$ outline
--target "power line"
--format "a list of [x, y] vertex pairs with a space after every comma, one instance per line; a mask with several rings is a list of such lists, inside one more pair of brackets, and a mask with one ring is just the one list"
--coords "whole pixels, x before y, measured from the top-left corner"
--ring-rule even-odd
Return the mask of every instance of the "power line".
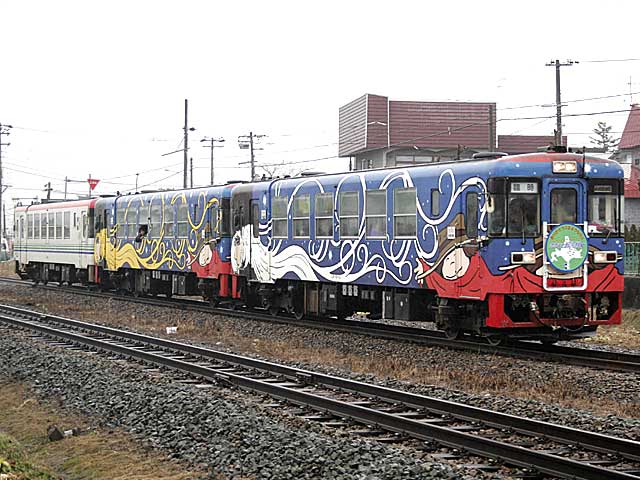
[[626, 59], [611, 59], [589, 60], [580, 60], [581, 63], [599, 63], [620, 62], [640, 61], [640, 58], [628, 58]]

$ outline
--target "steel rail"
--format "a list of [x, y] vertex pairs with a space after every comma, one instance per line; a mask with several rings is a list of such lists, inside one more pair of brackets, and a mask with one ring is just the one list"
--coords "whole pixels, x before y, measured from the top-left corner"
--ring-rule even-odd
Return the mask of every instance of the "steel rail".
[[[522, 358], [531, 360], [554, 361], [577, 366], [623, 372], [640, 373], [640, 355], [571, 347], [549, 346], [523, 341], [504, 346], [494, 346], [477, 341], [462, 339], [447, 339], [442, 332], [413, 327], [405, 327], [368, 321], [342, 320], [331, 318], [297, 320], [291, 317], [272, 315], [253, 310], [237, 310], [212, 307], [205, 302], [183, 299], [179, 300], [138, 297], [125, 297], [106, 292], [97, 292], [73, 288], [70, 292], [86, 295], [148, 305], [168, 307], [215, 314], [266, 322], [299, 326], [310, 328], [360, 334], [392, 340], [400, 340], [427, 346], [437, 346], [455, 350]], [[0, 278], [4, 282], [32, 285], [29, 281]], [[59, 290], [59, 287], [43, 285], [39, 287], [51, 290]]]
[[[188, 372], [209, 379], [220, 379], [248, 389], [359, 421], [425, 440], [435, 440], [445, 445], [466, 450], [479, 455], [499, 458], [510, 464], [526, 467], [534, 466], [544, 473], [569, 478], [639, 478], [629, 474], [505, 443], [379, 411], [351, 403], [344, 402], [249, 378], [226, 371], [221, 373], [206, 367], [86, 336], [2, 315], [0, 320], [51, 336], [111, 351], [120, 354]], [[35, 313], [14, 308], [12, 315], [30, 316], [40, 322], [53, 322], [95, 333], [106, 334], [116, 338], [169, 349], [293, 378], [307, 382], [355, 392], [360, 394], [403, 404], [503, 428], [509, 428], [529, 434], [540, 435], [565, 443], [582, 445], [596, 451], [611, 453], [635, 460], [640, 458], [640, 443], [499, 413], [455, 403], [303, 370], [185, 344], [63, 318]]]

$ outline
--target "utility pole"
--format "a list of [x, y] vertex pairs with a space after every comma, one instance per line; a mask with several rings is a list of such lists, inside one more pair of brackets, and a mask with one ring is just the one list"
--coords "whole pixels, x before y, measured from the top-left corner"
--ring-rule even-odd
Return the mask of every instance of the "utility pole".
[[558, 59], [554, 60], [556, 61], [552, 60], [545, 66], [551, 66], [555, 67], [556, 71], [556, 119], [555, 142], [556, 146], [562, 145], [562, 107], [561, 100], [560, 77], [560, 68], [564, 66], [570, 66], [576, 63], [580, 63], [577, 61], [567, 60], [566, 63], [561, 63]]
[[184, 127], [183, 150], [183, 159], [184, 163], [183, 168], [183, 188], [187, 189], [187, 170], [188, 166], [187, 162], [188, 140], [188, 101], [189, 100], [185, 99], [184, 104]]
[[[188, 101], [189, 100], [185, 99], [184, 110], [185, 115], [183, 128], [184, 132], [183, 145], [183, 188], [187, 189], [188, 165], [188, 155], [187, 153], [189, 148], [188, 145], [188, 131], [195, 131], [195, 128], [192, 127], [188, 128]], [[172, 153], [177, 153], [175, 152], [169, 152]]]
[[206, 136], [199, 141], [201, 142], [208, 142], [211, 144], [202, 146], [206, 148], [210, 148], [210, 185], [214, 185], [214, 148], [219, 147], [223, 147], [223, 145], [215, 145], [215, 143], [224, 143], [225, 139], [221, 137], [217, 138], [213, 137], [210, 138]]
[[190, 188], [193, 188], [193, 159], [191, 156], [190, 161]]
[[[0, 211], [3, 210], [3, 201], [2, 196], [4, 188], [3, 183], [2, 155], [2, 147], [11, 145], [9, 143], [2, 143], [2, 135], [10, 135], [10, 129], [13, 128], [11, 125], [4, 125], [0, 123]], [[3, 216], [0, 214], [0, 236], [4, 236], [6, 231], [6, 227]]]
[[64, 198], [66, 201], [67, 197], [67, 187], [68, 181], [69, 181], [67, 176], [65, 176], [65, 181], [64, 179], [65, 184], [64, 189]]
[[46, 199], [48, 203], [50, 201], [52, 188], [51, 187], [51, 182], [46, 182], [48, 183], [43, 186], [45, 186], [45, 190], [47, 193], [47, 197]]
[[264, 137], [267, 135], [257, 135], [250, 131], [249, 135], [238, 136], [238, 144], [240, 149], [250, 149], [250, 162], [240, 162], [240, 164], [245, 163], [250, 163], [251, 169], [251, 177], [250, 181], [254, 181], [255, 177], [255, 150], [263, 150], [260, 148], [256, 148], [254, 145], [254, 139], [259, 139]]
[[135, 189], [135, 193], [138, 193], [138, 185], [139, 173], [136, 173], [136, 180]]

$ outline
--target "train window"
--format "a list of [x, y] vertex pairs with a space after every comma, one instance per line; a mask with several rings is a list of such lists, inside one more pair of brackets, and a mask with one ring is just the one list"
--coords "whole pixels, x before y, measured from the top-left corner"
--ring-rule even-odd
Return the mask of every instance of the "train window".
[[540, 227], [540, 209], [539, 207], [540, 199], [537, 182], [517, 180], [510, 183], [510, 189], [507, 202], [507, 234], [510, 236], [535, 237], [539, 235]]
[[48, 234], [48, 238], [50, 239], [54, 239], [55, 237], [55, 219], [54, 214], [55, 213], [51, 212], [47, 214]]
[[183, 238], [188, 237], [189, 231], [189, 206], [185, 203], [181, 203], [177, 209], [177, 236]]
[[[88, 223], [83, 221], [83, 237], [87, 239], [87, 233], [86, 229], [88, 228], [89, 238], [95, 238], [95, 213], [94, 209], [90, 209], [88, 216]], [[86, 215], [83, 211], [83, 217]]]
[[416, 237], [417, 224], [416, 188], [394, 189], [394, 238], [407, 238]]
[[573, 223], [577, 223], [577, 191], [571, 188], [556, 188], [551, 191], [551, 224]]
[[478, 196], [476, 192], [468, 192], [466, 195], [466, 205], [465, 226], [466, 234], [468, 238], [476, 238], [478, 235]]
[[439, 189], [432, 189], [431, 192], [431, 215], [434, 217], [438, 217], [440, 214], [440, 199], [441, 195]]
[[221, 201], [221, 207], [219, 211], [219, 227], [221, 236], [230, 236], [230, 198], [223, 198]]
[[310, 230], [310, 194], [296, 195], [293, 201], [293, 234], [294, 238], [309, 238]]
[[620, 232], [620, 221], [622, 217], [619, 211], [619, 186], [617, 181], [611, 181], [601, 180], [596, 183], [589, 183], [588, 204], [588, 233], [592, 236], [605, 236]]
[[64, 217], [63, 226], [63, 238], [66, 239], [70, 239], [70, 228], [71, 216], [71, 212], [67, 211], [65, 211], [63, 217]]
[[259, 238], [259, 233], [260, 217], [259, 219], [260, 210], [259, 205], [256, 201], [252, 201], [251, 213], [252, 219], [251, 217], [252, 223], [252, 234], [253, 238]]
[[137, 235], [137, 228], [138, 224], [137, 219], [137, 209], [135, 205], [134, 206], [132, 201], [128, 206], [126, 210], [124, 222], [126, 223], [127, 227], [126, 229], [128, 238], [135, 238]]
[[339, 198], [339, 215], [340, 221], [339, 225], [341, 238], [357, 238], [359, 231], [359, 192], [341, 192]]
[[333, 193], [315, 194], [315, 234], [316, 238], [333, 238], [333, 215], [334, 201]]
[[366, 234], [367, 238], [386, 238], [387, 229], [386, 226], [386, 190], [372, 190], [370, 191], [366, 191], [365, 197], [366, 203], [365, 209], [366, 215]]
[[34, 214], [34, 238], [36, 239], [40, 239], [40, 215], [41, 214], [38, 213]]
[[33, 239], [33, 215], [28, 213], [27, 218], [27, 238], [29, 239]]
[[56, 220], [55, 218], [56, 224], [55, 231], [56, 239], [62, 239], [63, 237], [63, 221], [62, 212], [56, 212]]
[[220, 221], [220, 212], [216, 204], [210, 207], [209, 212], [209, 225], [208, 230], [212, 238], [216, 238], [219, 237]]
[[117, 232], [118, 236], [122, 237], [126, 237], [126, 208], [124, 204], [118, 207], [116, 211], [116, 218], [115, 218], [118, 228]]
[[20, 236], [23, 240], [25, 238], [24, 233], [24, 217], [21, 217], [20, 220], [20, 226], [19, 230], [20, 232]]
[[160, 199], [154, 199], [156, 200], [151, 202], [149, 213], [149, 223], [148, 234], [156, 238], [160, 237], [162, 222], [162, 205], [163, 204], [159, 203]]
[[274, 197], [272, 201], [272, 214], [273, 236], [275, 238], [288, 238], [288, 223], [287, 219], [288, 197], [282, 196]]
[[169, 200], [164, 205], [164, 231], [165, 237], [175, 237], [174, 228], [174, 210]]

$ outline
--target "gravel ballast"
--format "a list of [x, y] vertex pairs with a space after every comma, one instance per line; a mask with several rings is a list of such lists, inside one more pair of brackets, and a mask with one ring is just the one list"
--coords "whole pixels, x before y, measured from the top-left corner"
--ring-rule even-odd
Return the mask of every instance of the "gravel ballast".
[[[172, 339], [208, 345], [216, 349], [233, 351], [292, 365], [379, 384], [510, 413], [627, 438], [640, 440], [640, 420], [611, 414], [601, 407], [597, 415], [590, 409], [604, 401], [608, 405], [627, 405], [633, 408], [640, 404], [640, 375], [626, 373], [602, 371], [550, 362], [531, 361], [469, 352], [453, 351], [436, 347], [427, 347], [351, 334], [232, 318], [85, 296], [0, 284], [0, 292], [5, 291], [8, 297], [21, 298], [20, 304], [32, 302], [32, 308], [108, 324], [122, 326], [161, 336], [166, 326], [178, 324], [178, 336], [171, 335]], [[442, 382], [401, 382], [391, 366], [388, 375], [381, 376], [353, 373], [352, 359], [382, 359], [390, 364], [395, 359], [408, 359], [417, 372], [431, 372], [442, 378]], [[332, 364], [315, 362], [282, 361], [281, 355], [255, 347], [273, 341], [296, 348], [331, 351], [339, 359]], [[473, 375], [478, 377], [480, 386], [487, 385], [486, 392], [466, 392], [456, 385], [456, 376], [451, 373], [459, 375]], [[548, 388], [548, 384], [561, 390], [557, 395], [560, 401], [553, 398], [542, 401], [537, 389]], [[513, 383], [532, 388], [530, 393], [524, 390], [515, 397], [506, 394]], [[582, 407], [572, 408], [559, 405], [565, 397], [573, 404], [577, 398]], [[246, 340], [243, 345], [237, 342], [238, 337]], [[235, 338], [227, 338], [230, 331]]]
[[220, 474], [225, 478], [295, 479], [303, 478], [361, 479], [466, 478], [463, 473], [443, 464], [421, 461], [410, 456], [408, 451], [349, 436], [328, 433], [322, 425], [271, 413], [257, 404], [257, 397], [219, 386], [203, 390], [148, 373], [125, 362], [51, 346], [4, 329], [0, 335], [0, 376], [31, 384], [40, 396], [59, 400], [64, 407], [97, 418], [108, 427], [119, 427], [142, 438], [147, 445], [166, 449], [176, 458], [195, 464], [205, 464], [211, 468], [212, 476]]

